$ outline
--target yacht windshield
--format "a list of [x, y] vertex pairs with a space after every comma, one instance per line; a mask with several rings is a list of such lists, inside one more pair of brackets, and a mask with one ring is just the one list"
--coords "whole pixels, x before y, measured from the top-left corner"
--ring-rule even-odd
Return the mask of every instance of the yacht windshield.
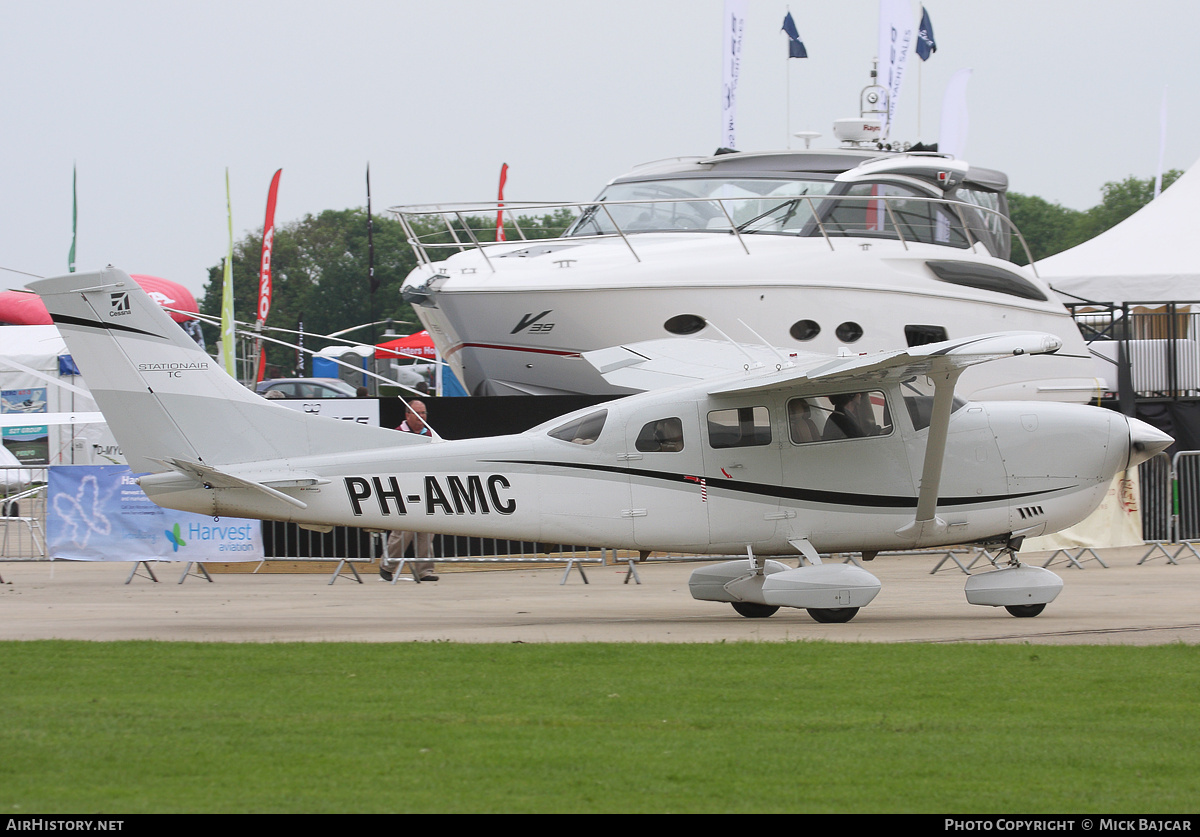
[[586, 236], [656, 232], [705, 231], [826, 237], [886, 238], [964, 248], [981, 241], [993, 255], [1008, 256], [998, 196], [959, 188], [951, 206], [914, 187], [894, 183], [860, 182], [847, 184], [815, 179], [747, 178], [666, 178], [610, 184], [593, 205], [586, 208], [565, 236]]
[[708, 179], [696, 178], [618, 183], [610, 185], [597, 200], [605, 205], [595, 205], [586, 210], [567, 235], [578, 236], [611, 234], [616, 232], [614, 222], [625, 232], [692, 230], [728, 230], [737, 226], [741, 232], [785, 231], [798, 235], [812, 216], [810, 201], [796, 199], [805, 196], [824, 196], [834, 184], [830, 181], [767, 179]]

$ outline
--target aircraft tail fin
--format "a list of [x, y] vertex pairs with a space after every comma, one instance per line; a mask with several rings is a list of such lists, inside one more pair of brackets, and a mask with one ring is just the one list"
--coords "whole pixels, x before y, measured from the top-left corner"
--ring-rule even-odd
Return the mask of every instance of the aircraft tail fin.
[[183, 462], [206, 466], [279, 461], [301, 456], [343, 453], [360, 449], [427, 442], [428, 438], [309, 415], [273, 404], [232, 379], [126, 273], [110, 267], [96, 272], [71, 274], [35, 281], [27, 286], [41, 296], [134, 473], [170, 470], [167, 462]]

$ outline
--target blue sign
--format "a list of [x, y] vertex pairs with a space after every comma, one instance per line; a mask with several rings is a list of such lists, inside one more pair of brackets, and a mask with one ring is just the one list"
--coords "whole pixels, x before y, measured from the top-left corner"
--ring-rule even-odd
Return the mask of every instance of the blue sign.
[[129, 468], [123, 465], [101, 466], [52, 466], [48, 471], [47, 541], [50, 554], [55, 559], [106, 561], [172, 560], [176, 561], [231, 562], [262, 560], [264, 553], [260, 521], [237, 518], [219, 518], [165, 509], [153, 503], [143, 492]]

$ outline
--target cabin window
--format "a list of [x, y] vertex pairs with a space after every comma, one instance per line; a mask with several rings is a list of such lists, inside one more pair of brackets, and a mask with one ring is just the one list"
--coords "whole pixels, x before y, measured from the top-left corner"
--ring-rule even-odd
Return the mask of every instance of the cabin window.
[[945, 327], [929, 325], [905, 325], [904, 331], [908, 347], [915, 347], [949, 340]]
[[716, 449], [768, 445], [771, 441], [771, 430], [769, 413], [766, 407], [742, 407], [741, 408], [713, 411], [708, 414], [708, 429], [710, 446]]
[[595, 442], [602, 430], [607, 416], [607, 410], [600, 410], [580, 418], [575, 419], [557, 427], [549, 432], [550, 437], [582, 445], [589, 445]]
[[789, 437], [793, 445], [853, 438], [889, 435], [892, 431], [890, 411], [884, 394], [878, 390], [791, 399], [787, 405]]
[[677, 417], [670, 417], [649, 422], [642, 427], [635, 442], [635, 449], [641, 452], [678, 452], [683, 450], [684, 446], [683, 427], [681, 419]]
[[988, 264], [970, 262], [931, 260], [926, 263], [938, 280], [952, 284], [1005, 294], [1021, 298], [1039, 301], [1047, 301], [1045, 294], [1033, 283], [1024, 277], [1014, 272]]

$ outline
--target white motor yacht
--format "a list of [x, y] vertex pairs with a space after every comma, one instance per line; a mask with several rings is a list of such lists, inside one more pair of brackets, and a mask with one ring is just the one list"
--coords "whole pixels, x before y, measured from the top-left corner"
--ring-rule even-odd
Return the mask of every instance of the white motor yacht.
[[[506, 204], [509, 241], [497, 241], [496, 205], [394, 207], [420, 260], [402, 288], [437, 347], [472, 395], [618, 393], [578, 356], [580, 352], [673, 335], [693, 335], [772, 345], [786, 352], [868, 353], [1000, 331], [1033, 330], [1054, 333], [1065, 343], [1058, 354], [978, 367], [964, 374], [959, 392], [970, 399], [1033, 399], [1085, 402], [1105, 388], [1073, 320], [1035, 271], [1009, 262], [1010, 249], [1025, 243], [1007, 217], [1006, 175], [936, 153], [884, 151], [852, 140], [842, 149], [719, 154], [649, 163], [611, 181], [596, 199], [582, 204]], [[565, 220], [565, 229], [546, 239], [546, 218]]]

